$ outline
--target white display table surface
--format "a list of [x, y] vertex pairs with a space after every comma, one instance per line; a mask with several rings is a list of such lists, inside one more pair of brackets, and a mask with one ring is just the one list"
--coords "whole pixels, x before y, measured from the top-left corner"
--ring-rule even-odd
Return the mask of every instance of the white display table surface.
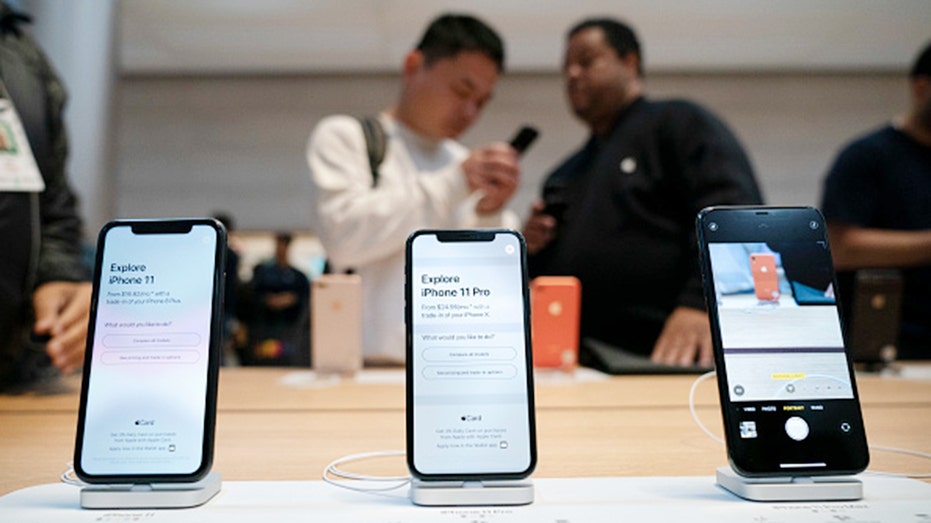
[[742, 500], [715, 485], [713, 477], [618, 477], [561, 479], [551, 478], [535, 479], [536, 501], [531, 505], [516, 507], [431, 508], [414, 506], [406, 497], [406, 487], [393, 494], [375, 495], [352, 492], [317, 481], [225, 481], [220, 493], [205, 505], [193, 509], [131, 510], [83, 510], [79, 508], [79, 488], [63, 484], [48, 484], [19, 490], [0, 498], [0, 522], [47, 522], [215, 522], [264, 521], [280, 523], [316, 521], [327, 522], [474, 522], [503, 523], [515, 521], [577, 523], [632, 521], [749, 522], [836, 523], [840, 521], [897, 522], [931, 521], [931, 485], [920, 481], [865, 474], [861, 476], [864, 486], [864, 499], [851, 502], [757, 503]]

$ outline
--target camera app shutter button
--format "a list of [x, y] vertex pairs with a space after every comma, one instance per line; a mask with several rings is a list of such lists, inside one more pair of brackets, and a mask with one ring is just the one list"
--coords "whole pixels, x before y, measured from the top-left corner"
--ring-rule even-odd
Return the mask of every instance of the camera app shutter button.
[[799, 417], [795, 416], [788, 419], [785, 424], [785, 431], [790, 438], [796, 441], [802, 441], [808, 437], [810, 431], [809, 426], [805, 420]]

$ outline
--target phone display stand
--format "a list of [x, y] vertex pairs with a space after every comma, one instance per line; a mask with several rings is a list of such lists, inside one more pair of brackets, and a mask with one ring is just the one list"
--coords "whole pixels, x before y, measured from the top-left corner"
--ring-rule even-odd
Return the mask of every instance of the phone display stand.
[[753, 501], [845, 501], [858, 500], [863, 497], [862, 482], [853, 476], [786, 476], [762, 478], [752, 478], [739, 475], [729, 467], [719, 467], [716, 472], [717, 484], [738, 496]]
[[410, 499], [415, 505], [430, 506], [501, 506], [524, 505], [532, 503], [534, 499], [534, 486], [532, 480], [456, 481], [427, 481], [412, 479], [410, 489]]
[[80, 501], [82, 508], [99, 509], [184, 508], [194, 507], [204, 504], [220, 491], [222, 483], [220, 473], [212, 472], [198, 482], [186, 483], [124, 484], [90, 485], [81, 488]]

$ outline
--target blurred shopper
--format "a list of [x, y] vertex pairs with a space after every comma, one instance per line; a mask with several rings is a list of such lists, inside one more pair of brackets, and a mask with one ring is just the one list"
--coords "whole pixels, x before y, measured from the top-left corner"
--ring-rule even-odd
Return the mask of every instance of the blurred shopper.
[[826, 218], [835, 264], [839, 272], [839, 294], [846, 303], [853, 293], [854, 279], [853, 271], [866, 268], [897, 268], [902, 270], [903, 286], [902, 317], [898, 343], [899, 357], [928, 359], [931, 355], [931, 216], [931, 43], [920, 52], [909, 74], [911, 106], [904, 115], [892, 122], [855, 140], [842, 149], [825, 178], [821, 207]]
[[308, 278], [299, 270], [289, 264], [289, 251], [292, 240], [291, 233], [281, 232], [276, 234], [274, 259], [255, 267], [252, 280], [254, 316], [249, 330], [252, 350], [251, 357], [243, 364], [310, 366], [309, 320], [310, 287]]
[[[316, 229], [334, 272], [355, 272], [361, 276], [363, 299], [363, 356], [367, 364], [399, 364], [404, 362], [403, 286], [405, 238], [415, 230], [426, 228], [519, 227], [518, 218], [504, 208], [517, 187], [519, 173], [517, 152], [505, 143], [496, 143], [470, 151], [455, 140], [477, 120], [492, 95], [504, 65], [503, 41], [483, 22], [470, 16], [445, 14], [432, 21], [417, 46], [406, 55], [403, 63], [401, 93], [395, 104], [370, 121], [369, 140], [359, 120], [345, 115], [331, 116], [320, 122], [310, 137], [307, 154], [313, 188], [312, 207]], [[378, 148], [382, 154], [373, 154], [367, 146]]]
[[[91, 291], [81, 259], [82, 222], [78, 214], [76, 199], [68, 185], [65, 170], [68, 144], [61, 114], [66, 96], [63, 87], [42, 51], [21, 27], [30, 19], [0, 2], [0, 79], [24, 128], [29, 147], [17, 146], [8, 124], [2, 125], [6, 155], [32, 152], [44, 189], [25, 192], [14, 186], [6, 175], [0, 175], [0, 244], [0, 388], [32, 381], [42, 376], [74, 372], [82, 367], [85, 347]], [[5, 109], [4, 121], [12, 117], [10, 109]]]
[[[695, 231], [696, 214], [705, 206], [719, 204], [758, 204], [762, 201], [749, 159], [735, 136], [721, 120], [698, 104], [682, 100], [655, 101], [644, 97], [643, 59], [639, 42], [631, 27], [612, 19], [588, 19], [569, 30], [563, 68], [564, 81], [571, 110], [591, 130], [589, 140], [549, 175], [543, 186], [543, 200], [535, 203], [524, 229], [530, 253], [531, 275], [574, 275], [582, 282], [581, 336], [646, 355], [658, 362], [678, 365], [713, 364], [710, 328], [704, 304]], [[583, 343], [580, 358], [592, 364]]]

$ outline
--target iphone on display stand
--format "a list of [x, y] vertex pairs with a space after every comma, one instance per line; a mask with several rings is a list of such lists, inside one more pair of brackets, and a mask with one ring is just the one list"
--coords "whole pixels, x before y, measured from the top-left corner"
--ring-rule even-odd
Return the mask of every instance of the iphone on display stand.
[[533, 500], [532, 482], [525, 481], [535, 468], [537, 456], [536, 448], [528, 286], [524, 237], [511, 230], [423, 231], [413, 233], [406, 243], [406, 376], [407, 464], [414, 478], [410, 496], [416, 504], [466, 505], [471, 504], [526, 504]]
[[156, 499], [167, 491], [196, 491], [180, 484], [199, 484], [214, 476], [209, 483], [219, 489], [219, 476], [210, 472], [213, 457], [218, 371], [221, 346], [222, 301], [226, 236], [223, 226], [213, 219], [176, 219], [168, 220], [126, 220], [107, 223], [99, 234], [74, 457], [75, 476], [90, 485], [87, 504], [82, 491], [82, 505], [100, 509], [94, 502], [109, 503], [120, 496], [120, 485], [162, 485], [143, 500], [117, 502], [117, 506], [166, 506]]
[[[731, 469], [741, 478], [774, 478], [848, 476], [864, 471], [870, 459], [853, 370], [843, 335], [839, 305], [834, 297], [833, 266], [823, 218], [815, 208], [739, 207], [711, 207], [700, 212], [697, 221], [703, 279], [711, 327], [727, 451]], [[783, 300], [777, 308], [758, 298], [753, 267], [761, 252], [772, 258], [780, 278], [792, 279], [783, 285], [767, 282], [767, 288], [795, 289], [805, 287], [805, 292], [821, 296], [818, 302]]]

